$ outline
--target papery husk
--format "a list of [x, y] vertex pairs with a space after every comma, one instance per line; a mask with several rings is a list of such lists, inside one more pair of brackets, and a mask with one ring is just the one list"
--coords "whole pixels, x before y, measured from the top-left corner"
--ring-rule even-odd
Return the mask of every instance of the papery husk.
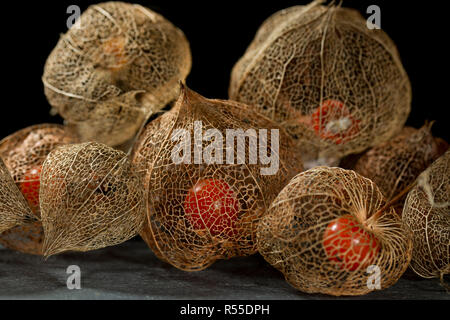
[[[18, 131], [0, 141], [0, 154], [13, 179], [17, 186], [20, 186], [27, 172], [42, 165], [48, 154], [58, 146], [78, 142], [78, 136], [73, 132], [64, 126], [56, 124], [41, 124], [28, 127]], [[29, 254], [42, 255], [42, 247], [44, 235], [40, 218], [40, 206], [33, 206], [29, 208], [33, 214], [33, 218], [25, 220], [20, 224], [15, 226], [4, 232], [0, 235], [0, 244], [8, 248]]]
[[40, 193], [42, 223], [45, 234], [43, 249], [44, 256], [48, 256], [67, 251], [88, 251], [122, 243], [138, 234], [144, 221], [144, 200], [142, 183], [125, 153], [95, 142], [62, 146], [51, 152], [44, 162], [42, 171]]
[[[277, 194], [293, 175], [303, 170], [302, 161], [299, 154], [295, 152], [291, 138], [278, 126], [268, 119], [250, 110], [247, 106], [231, 101], [206, 99], [182, 85], [180, 97], [171, 110], [148, 124], [138, 139], [132, 154], [133, 161], [144, 178], [147, 220], [141, 235], [156, 255], [161, 259], [182, 270], [195, 271], [205, 269], [218, 259], [226, 259], [237, 256], [246, 256], [256, 253], [255, 235], [258, 221]], [[237, 164], [237, 158], [232, 165], [225, 161], [225, 138], [223, 144], [223, 163], [194, 163], [194, 125], [196, 121], [202, 121], [204, 135], [206, 130], [217, 129], [224, 138], [228, 129], [254, 130], [257, 135], [259, 129], [268, 129], [267, 138], [262, 137], [269, 149], [279, 157], [279, 170], [270, 176], [262, 174], [261, 169], [269, 166], [258, 163], [252, 164], [248, 158], [252, 152], [249, 147], [249, 139], [245, 139], [246, 157], [242, 164]], [[221, 234], [213, 235], [207, 230], [198, 231], [190, 224], [185, 211], [184, 202], [189, 190], [199, 181], [204, 179], [220, 179], [230, 186], [239, 204], [239, 210], [235, 230], [225, 229]], [[191, 162], [178, 164], [173, 161], [172, 154], [179, 142], [171, 140], [171, 136], [177, 129], [184, 129], [190, 134]], [[279, 152], [273, 149], [271, 129], [279, 130]], [[210, 144], [203, 140], [203, 151]], [[234, 144], [235, 156], [238, 147]]]
[[151, 114], [157, 111], [178, 96], [178, 81], [186, 79], [191, 67], [191, 55], [188, 41], [182, 31], [177, 28], [162, 16], [140, 5], [121, 2], [106, 2], [90, 6], [81, 16], [79, 22], [72, 26], [67, 33], [62, 36], [46, 62], [42, 79], [45, 87], [45, 93], [54, 110], [65, 119], [67, 124], [76, 129], [83, 141], [94, 140], [112, 146], [119, 145], [132, 138]]
[[[425, 170], [441, 155], [436, 141], [431, 132], [432, 123], [428, 123], [420, 129], [415, 129], [407, 126], [396, 138], [372, 148], [360, 158], [353, 169], [360, 174], [370, 179], [376, 184], [387, 199], [390, 200], [407, 187], [412, 184], [421, 173]], [[396, 207], [401, 213], [405, 197], [398, 202]]]
[[443, 281], [443, 276], [450, 273], [450, 163], [450, 151], [448, 151], [438, 159], [418, 177], [416, 186], [408, 193], [403, 210], [402, 218], [412, 231], [413, 237], [413, 254], [411, 263], [411, 267], [420, 277], [429, 278], [440, 277]]
[[[324, 1], [315, 1], [305, 6], [296, 6], [279, 11], [266, 20], [259, 29], [254, 39], [243, 56], [233, 68], [229, 90], [229, 98], [253, 106], [262, 113], [284, 126], [291, 135], [296, 138], [304, 155], [305, 167], [309, 168], [319, 165], [336, 165], [341, 157], [353, 153], [359, 153], [370, 147], [386, 141], [401, 130], [410, 112], [411, 96], [410, 82], [401, 62], [399, 54], [393, 41], [380, 29], [369, 30], [365, 19], [355, 10], [334, 5], [324, 6], [320, 4]], [[339, 132], [335, 140], [322, 137], [331, 129], [317, 128], [317, 132], [313, 129], [312, 117], [315, 112], [324, 110], [322, 106], [328, 99], [342, 102], [349, 114], [345, 119], [354, 121], [354, 130]]]
[[258, 250], [269, 263], [283, 273], [288, 283], [299, 290], [308, 293], [320, 293], [337, 296], [346, 295], [362, 295], [374, 291], [377, 287], [369, 287], [371, 273], [367, 273], [367, 267], [362, 263], [353, 270], [342, 268], [340, 264], [329, 259], [324, 246], [325, 232], [331, 221], [350, 214], [357, 222], [359, 227], [376, 238], [380, 248], [371, 264], [380, 268], [380, 288], [384, 289], [396, 283], [407, 267], [411, 258], [412, 246], [410, 233], [392, 207], [386, 208], [386, 201], [378, 187], [371, 181], [353, 171], [329, 167], [317, 167], [301, 173], [292, 179], [288, 185], [282, 190], [260, 222], [257, 234]]
[[22, 194], [16, 185], [2, 159], [0, 157], [0, 234], [4, 231], [28, 221], [34, 221], [35, 217]]

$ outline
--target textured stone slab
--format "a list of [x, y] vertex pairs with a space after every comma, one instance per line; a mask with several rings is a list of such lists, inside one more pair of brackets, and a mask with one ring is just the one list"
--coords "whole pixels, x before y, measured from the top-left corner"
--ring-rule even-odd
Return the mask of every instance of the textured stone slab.
[[[313, 299], [333, 299], [333, 297], [303, 294], [290, 287], [284, 280], [281, 274], [265, 262], [261, 256], [257, 255], [250, 257], [219, 261], [205, 271], [193, 273], [184, 272], [158, 260], [142, 241], [130, 241], [121, 245], [85, 253], [68, 253], [52, 257], [46, 260], [40, 257], [22, 254], [0, 247], [0, 299], [178, 299], [266, 299], [270, 300]], [[440, 286], [438, 280], [419, 279], [408, 272], [397, 284], [386, 290], [374, 292], [358, 299], [450, 299], [450, 295]], [[65, 271], [69, 265], [78, 265], [81, 270], [81, 290], [68, 290], [66, 284], [68, 275]]]

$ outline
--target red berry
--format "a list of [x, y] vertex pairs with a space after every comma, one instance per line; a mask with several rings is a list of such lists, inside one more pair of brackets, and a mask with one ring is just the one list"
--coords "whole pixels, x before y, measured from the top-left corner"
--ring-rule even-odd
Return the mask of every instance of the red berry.
[[323, 139], [330, 140], [337, 144], [344, 143], [353, 138], [359, 131], [359, 120], [354, 119], [347, 107], [342, 102], [335, 100], [325, 100], [321, 106], [312, 114], [311, 118], [312, 122], [312, 126], [316, 134]]
[[211, 236], [227, 237], [231, 237], [235, 234], [237, 217], [239, 210], [239, 204], [234, 192], [228, 184], [222, 180], [216, 179], [206, 179], [198, 182], [190, 189], [184, 203], [184, 208], [186, 216], [192, 226], [197, 232], [207, 230]]
[[41, 171], [42, 167], [40, 166], [31, 169], [27, 171], [24, 175], [22, 180], [20, 183], [20, 189], [32, 210], [35, 214], [39, 209], [39, 199], [40, 179]]
[[332, 221], [328, 226], [325, 232], [323, 244], [325, 250], [329, 261], [335, 262], [339, 264], [341, 268], [350, 271], [354, 271], [360, 268], [366, 268], [373, 264], [380, 250], [378, 242], [375, 236], [364, 229], [356, 220], [352, 215], [346, 215]]

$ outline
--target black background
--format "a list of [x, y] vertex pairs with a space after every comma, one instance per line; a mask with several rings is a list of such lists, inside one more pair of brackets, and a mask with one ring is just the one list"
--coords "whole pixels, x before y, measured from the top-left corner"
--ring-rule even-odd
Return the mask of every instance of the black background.
[[[2, 3], [1, 15], [2, 71], [3, 79], [0, 124], [0, 138], [17, 130], [33, 124], [48, 122], [62, 123], [60, 117], [50, 117], [49, 112], [50, 108], [44, 95], [41, 80], [44, 64], [48, 55], [56, 44], [60, 34], [67, 32], [66, 21], [70, 14], [66, 13], [67, 7], [72, 4], [79, 5], [82, 11], [97, 1], [64, 0], [52, 1], [21, 1], [14, 0]], [[135, 1], [160, 13], [185, 32], [191, 46], [193, 61], [192, 71], [187, 80], [188, 86], [209, 98], [227, 98], [228, 85], [232, 67], [243, 54], [261, 23], [274, 12], [287, 7], [308, 2], [283, 0], [275, 1], [248, 1], [244, 0], [206, 1], [135, 0]], [[413, 89], [413, 105], [408, 124], [419, 128], [427, 120], [437, 120], [433, 130], [434, 134], [450, 140], [446, 111], [449, 105], [447, 101], [449, 58], [445, 43], [448, 37], [447, 11], [439, 5], [445, 1], [433, 2], [433, 6], [407, 1], [349, 0], [343, 2], [344, 6], [356, 8], [365, 16], [367, 7], [373, 3], [381, 7], [381, 26], [387, 32], [397, 45], [405, 68], [411, 80]]]

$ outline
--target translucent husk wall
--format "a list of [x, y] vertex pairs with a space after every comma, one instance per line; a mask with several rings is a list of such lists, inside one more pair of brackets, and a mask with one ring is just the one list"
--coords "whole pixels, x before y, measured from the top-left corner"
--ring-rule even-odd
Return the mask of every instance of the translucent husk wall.
[[369, 30], [365, 20], [357, 11], [333, 5], [327, 6], [320, 5], [321, 1], [315, 1], [306, 6], [296, 6], [277, 12], [263, 23], [244, 55], [233, 68], [229, 90], [230, 99], [246, 103], [280, 124], [297, 140], [303, 153], [307, 169], [321, 163], [334, 165], [339, 158], [351, 153], [356, 153], [385, 141], [400, 131], [410, 113], [411, 93], [410, 83], [394, 43], [382, 30]]

